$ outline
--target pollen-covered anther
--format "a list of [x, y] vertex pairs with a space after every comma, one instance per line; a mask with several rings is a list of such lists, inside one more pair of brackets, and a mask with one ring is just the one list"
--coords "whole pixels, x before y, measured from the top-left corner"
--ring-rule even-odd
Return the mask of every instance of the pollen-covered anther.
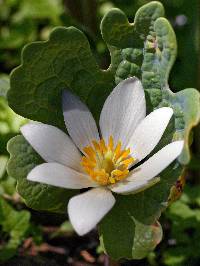
[[117, 182], [126, 178], [129, 172], [128, 167], [135, 161], [130, 155], [130, 149], [122, 150], [122, 145], [120, 141], [114, 146], [113, 136], [110, 137], [107, 145], [103, 138], [99, 141], [93, 140], [91, 146], [87, 146], [83, 149], [85, 156], [82, 157], [81, 163], [86, 173], [90, 175], [93, 180], [101, 185], [106, 185], [113, 184]]

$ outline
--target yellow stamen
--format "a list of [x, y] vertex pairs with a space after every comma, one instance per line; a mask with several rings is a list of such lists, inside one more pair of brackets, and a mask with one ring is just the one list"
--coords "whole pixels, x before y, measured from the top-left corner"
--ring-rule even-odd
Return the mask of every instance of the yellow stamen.
[[95, 162], [95, 153], [94, 149], [90, 146], [86, 146], [83, 150], [88, 156], [92, 161], [93, 158]]
[[110, 135], [108, 146], [111, 151], [113, 151], [114, 144], [113, 139], [112, 135], [111, 137]]
[[122, 174], [115, 177], [116, 180], [118, 181], [123, 180], [126, 176], [127, 178], [127, 176], [129, 172], [128, 168], [127, 170], [126, 168], [122, 173]]
[[114, 177], [110, 176], [109, 178], [109, 182], [112, 184], [115, 184], [116, 183], [116, 179]]
[[100, 147], [99, 143], [95, 140], [92, 141], [92, 142], [95, 149], [95, 150], [100, 152]]
[[117, 161], [120, 156], [121, 152], [121, 142], [119, 141], [115, 149], [114, 154], [114, 160]]
[[123, 175], [121, 174], [124, 173], [120, 170], [116, 169], [112, 171], [112, 175], [117, 176]]
[[123, 159], [127, 157], [130, 153], [130, 148], [122, 152], [121, 156], [119, 156]]
[[103, 154], [105, 154], [107, 151], [107, 147], [106, 147], [104, 139], [101, 139], [100, 142], [100, 148]]
[[123, 150], [121, 149], [122, 145], [120, 140], [115, 147], [112, 135], [109, 139], [107, 146], [103, 138], [99, 141], [93, 140], [92, 142], [93, 146], [86, 146], [83, 150], [85, 154], [82, 158], [81, 164], [86, 173], [96, 182], [103, 186], [113, 184], [117, 182], [126, 178], [129, 172], [128, 167], [133, 163], [134, 159], [130, 155], [130, 149]]
[[130, 153], [130, 149], [128, 149], [123, 151], [122, 151], [119, 158], [117, 160], [118, 163], [124, 159], [127, 158]]
[[128, 167], [128, 166], [134, 162], [134, 158], [131, 157], [123, 161], [121, 161], [121, 165], [122, 164]]

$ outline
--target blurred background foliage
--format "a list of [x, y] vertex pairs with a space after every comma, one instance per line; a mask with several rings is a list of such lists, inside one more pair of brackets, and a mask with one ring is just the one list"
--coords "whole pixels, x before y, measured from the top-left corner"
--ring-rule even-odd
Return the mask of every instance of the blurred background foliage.
[[[150, 1], [144, 0], [42, 0], [0, 0], [0, 139], [0, 265], [67, 265], [106, 265], [106, 256], [102, 255], [94, 232], [82, 239], [75, 236], [71, 227], [64, 217], [56, 217], [51, 214], [39, 214], [27, 208], [16, 192], [14, 179], [6, 174], [6, 165], [8, 158], [6, 144], [9, 139], [18, 133], [21, 125], [27, 122], [27, 120], [15, 114], [8, 106], [6, 98], [6, 93], [9, 88], [9, 72], [20, 63], [20, 54], [24, 45], [32, 41], [45, 40], [54, 26], [74, 26], [84, 31], [88, 38], [95, 57], [99, 65], [104, 69], [108, 68], [110, 60], [109, 53], [101, 37], [99, 25], [104, 14], [113, 7], [118, 7], [126, 13], [130, 21], [133, 22], [135, 13], [139, 7]], [[186, 184], [184, 192], [179, 200], [170, 206], [161, 218], [164, 229], [164, 238], [161, 244], [145, 259], [141, 261], [124, 261], [119, 265], [185, 266], [183, 265], [194, 266], [200, 265], [200, 182], [200, 146], [199, 129], [196, 129], [192, 150], [193, 154], [186, 176]], [[178, 52], [177, 59], [171, 73], [169, 83], [173, 91], [178, 91], [188, 87], [194, 87], [200, 89], [199, 66], [200, 55], [199, 50], [200, 31], [199, 24], [200, 5], [198, 0], [162, 0], [166, 11], [166, 16], [170, 21], [176, 33], [178, 45]]]

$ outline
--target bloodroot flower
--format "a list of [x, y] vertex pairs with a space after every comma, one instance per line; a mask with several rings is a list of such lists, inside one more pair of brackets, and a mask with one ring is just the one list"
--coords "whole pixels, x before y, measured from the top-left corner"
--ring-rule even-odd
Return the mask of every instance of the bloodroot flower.
[[147, 160], [138, 166], [136, 164], [148, 156], [159, 142], [173, 114], [173, 109], [166, 107], [157, 109], [146, 116], [146, 106], [144, 90], [140, 81], [136, 78], [129, 78], [117, 85], [106, 100], [100, 115], [99, 133], [94, 118], [86, 105], [82, 103], [79, 99], [68, 91], [65, 91], [63, 95], [63, 111], [65, 123], [69, 134], [69, 136], [56, 127], [40, 123], [31, 123], [26, 125], [21, 128], [21, 132], [25, 138], [42, 158], [47, 162], [37, 166], [29, 173], [27, 179], [59, 187], [70, 189], [75, 189], [92, 188], [87, 191], [71, 198], [68, 204], [68, 212], [70, 220], [74, 228], [79, 235], [84, 235], [97, 225], [98, 222], [108, 213], [115, 203], [115, 198], [112, 192], [122, 194], [126, 194], [135, 193], [145, 189], [159, 181], [158, 174], [180, 155], [183, 147], [183, 141], [176, 141], [167, 145]]

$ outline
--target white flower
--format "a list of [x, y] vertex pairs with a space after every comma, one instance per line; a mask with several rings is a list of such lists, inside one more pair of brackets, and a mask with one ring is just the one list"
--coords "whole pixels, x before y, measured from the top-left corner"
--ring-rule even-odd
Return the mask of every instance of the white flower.
[[101, 135], [100, 136], [94, 119], [91, 113], [85, 105], [76, 97], [68, 91], [63, 94], [63, 110], [65, 123], [70, 137], [57, 128], [53, 126], [40, 123], [31, 123], [26, 125], [21, 128], [21, 132], [26, 139], [47, 163], [36, 166], [28, 175], [28, 180], [34, 181], [65, 188], [72, 189], [93, 188], [87, 191], [71, 198], [68, 205], [68, 212], [70, 220], [74, 228], [79, 235], [85, 234], [91, 230], [105, 216], [115, 203], [115, 199], [112, 192], [123, 194], [135, 193], [144, 189], [154, 184], [159, 181], [158, 174], [164, 169], [181, 153], [183, 146], [183, 141], [176, 141], [169, 144], [163, 148], [147, 160], [129, 172], [129, 170], [132, 166], [145, 158], [153, 150], [160, 140], [166, 128], [173, 113], [172, 108], [164, 107], [156, 110], [146, 116], [146, 105], [144, 91], [140, 81], [135, 78], [130, 78], [117, 85], [105, 102], [100, 117], [100, 123], [99, 123]]

